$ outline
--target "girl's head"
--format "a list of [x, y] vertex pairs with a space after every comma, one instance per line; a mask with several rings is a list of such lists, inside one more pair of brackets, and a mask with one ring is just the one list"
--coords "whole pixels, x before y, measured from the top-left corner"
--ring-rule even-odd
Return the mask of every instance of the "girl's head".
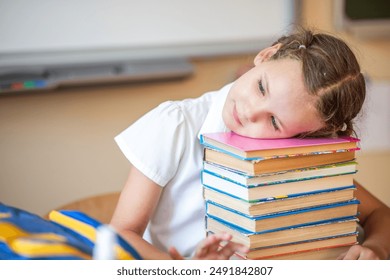
[[229, 92], [223, 111], [223, 118], [226, 125], [233, 131], [239, 134], [251, 137], [268, 138], [275, 138], [299, 136], [326, 136], [349, 135], [353, 134], [353, 120], [361, 109], [365, 98], [365, 81], [355, 56], [348, 46], [341, 40], [327, 34], [315, 34], [310, 31], [303, 30], [291, 35], [282, 37], [270, 47], [263, 50], [257, 55], [254, 61], [255, 66], [236, 81]]

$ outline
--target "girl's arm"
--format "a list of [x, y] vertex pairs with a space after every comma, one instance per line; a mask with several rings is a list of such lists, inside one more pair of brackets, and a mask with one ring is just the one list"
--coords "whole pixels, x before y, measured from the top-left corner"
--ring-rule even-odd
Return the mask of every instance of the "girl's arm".
[[389, 259], [390, 255], [390, 208], [385, 205], [385, 204], [375, 197], [358, 183], [355, 181], [357, 188], [356, 196], [359, 201], [360, 199], [359, 210], [360, 214], [359, 216], [360, 222], [364, 229], [365, 239], [361, 245], [355, 245], [345, 254], [339, 257], [345, 259]]
[[143, 239], [142, 236], [159, 200], [162, 191], [161, 187], [148, 178], [136, 168], [132, 166], [127, 180], [119, 198], [117, 205], [110, 223], [118, 232], [126, 240], [137, 250], [144, 259], [170, 259], [169, 255], [159, 250]]
[[[169, 254], [161, 251], [143, 239], [142, 236], [159, 200], [162, 190], [162, 188], [144, 175], [137, 169], [132, 167], [125, 185], [122, 191], [117, 205], [110, 223], [124, 239], [128, 241], [140, 254], [145, 259], [156, 259], [160, 260], [167, 259], [183, 259], [183, 257], [179, 254], [175, 248], [170, 248]], [[228, 234], [216, 234], [208, 237], [200, 243], [194, 255], [194, 259], [228, 259], [233, 255], [236, 250], [245, 253], [249, 250], [244, 246], [230, 241], [232, 236]], [[219, 245], [222, 240], [228, 243], [221, 249]]]

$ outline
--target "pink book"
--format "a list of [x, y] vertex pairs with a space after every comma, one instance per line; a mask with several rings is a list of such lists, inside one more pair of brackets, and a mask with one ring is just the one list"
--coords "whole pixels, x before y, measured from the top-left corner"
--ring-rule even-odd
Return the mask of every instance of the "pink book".
[[258, 139], [241, 136], [232, 132], [221, 132], [217, 133], [208, 133], [201, 135], [201, 144], [208, 148], [214, 149], [221, 152], [230, 154], [237, 157], [245, 159], [253, 159], [286, 156], [291, 156], [320, 153], [329, 153], [359, 150], [358, 143], [360, 140], [357, 138], [349, 137], [327, 138], [292, 138], [270, 139]]

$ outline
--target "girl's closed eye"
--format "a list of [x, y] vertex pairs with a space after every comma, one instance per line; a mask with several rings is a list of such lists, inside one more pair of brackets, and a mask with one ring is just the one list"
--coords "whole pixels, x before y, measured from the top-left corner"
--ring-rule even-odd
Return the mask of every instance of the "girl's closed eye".
[[[275, 131], [279, 131], [279, 127], [277, 123], [276, 118], [273, 116], [271, 116], [271, 124], [275, 130]], [[262, 80], [259, 80], [258, 82], [258, 86], [259, 90], [264, 97], [265, 95], [265, 90], [263, 85]]]
[[273, 128], [274, 126], [275, 131], [278, 131], [279, 130], [279, 126], [278, 125], [275, 117], [273, 116], [271, 116], [271, 121]]
[[265, 95], [265, 90], [261, 80], [258, 82], [258, 86], [260, 91], [262, 95]]

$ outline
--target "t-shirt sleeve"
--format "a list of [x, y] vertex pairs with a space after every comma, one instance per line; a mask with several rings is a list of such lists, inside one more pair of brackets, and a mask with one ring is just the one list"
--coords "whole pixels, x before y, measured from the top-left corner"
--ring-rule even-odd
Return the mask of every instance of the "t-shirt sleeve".
[[134, 166], [146, 176], [159, 185], [164, 186], [172, 179], [178, 169], [181, 157], [185, 148], [186, 138], [184, 117], [181, 108], [175, 102], [169, 101], [163, 103], [143, 116], [117, 136], [114, 139], [123, 153], [130, 162]]

